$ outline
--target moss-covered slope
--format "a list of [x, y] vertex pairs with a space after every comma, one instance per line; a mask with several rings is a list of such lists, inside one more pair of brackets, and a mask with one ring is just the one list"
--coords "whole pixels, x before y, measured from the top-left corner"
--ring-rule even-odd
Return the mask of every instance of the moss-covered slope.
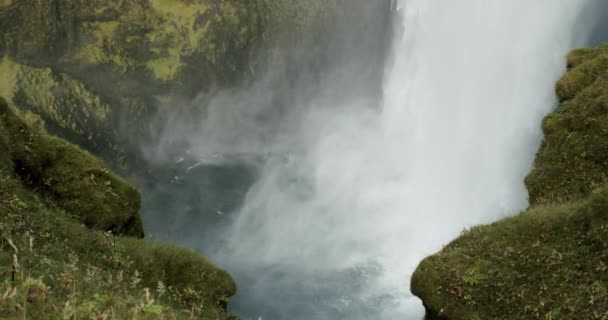
[[137, 160], [139, 150], [137, 144], [155, 135], [149, 121], [156, 115], [174, 112], [175, 102], [189, 99], [200, 93], [211, 95], [220, 88], [229, 87], [249, 78], [256, 72], [256, 66], [281, 56], [278, 43], [288, 48], [305, 36], [329, 8], [342, 0], [291, 1], [287, 0], [118, 0], [13, 0], [0, 2], [0, 90], [0, 94], [19, 109], [38, 114], [51, 132], [118, 163]]
[[9, 6], [5, 6], [1, 12], [2, 50], [17, 61], [30, 65], [84, 68], [100, 67], [104, 64], [112, 65], [115, 72], [126, 74], [140, 71], [153, 79], [164, 81], [177, 79], [189, 68], [200, 67], [207, 77], [229, 76], [242, 64], [249, 53], [247, 49], [260, 33], [258, 19], [262, 11], [257, 1], [167, 0], [124, 0], [116, 1], [94, 0], [57, 0], [35, 1], [16, 0]]
[[165, 98], [173, 95], [189, 97], [197, 93], [232, 84], [245, 72], [256, 43], [260, 41], [264, 24], [260, 3], [253, 1], [174, 0], [124, 0], [116, 1], [94, 0], [46, 0], [42, 1], [14, 0], [0, 6], [0, 57], [3, 61], [0, 70], [8, 75], [1, 80], [0, 91], [14, 106], [39, 114], [51, 131], [98, 154], [103, 154], [112, 159], [134, 157], [135, 144], [149, 134], [148, 122], [161, 106]]
[[[32, 130], [10, 110], [4, 100], [0, 99], [0, 319], [226, 319], [230, 317], [225, 313], [226, 300], [235, 293], [235, 285], [230, 276], [193, 251], [149, 243], [133, 237], [123, 237], [116, 234], [140, 236], [142, 231], [138, 216], [139, 195], [136, 191], [106, 169], [103, 164], [85, 152], [66, 142]], [[82, 224], [86, 225], [105, 231], [95, 231]]]
[[429, 319], [467, 320], [476, 319], [608, 319], [608, 188], [606, 179], [608, 169], [608, 47], [602, 46], [598, 48], [577, 50], [568, 57], [569, 71], [557, 84], [557, 92], [561, 101], [560, 107], [543, 121], [545, 140], [538, 154], [533, 170], [526, 180], [530, 193], [531, 206], [529, 210], [517, 216], [490, 225], [473, 228], [447, 246], [439, 253], [424, 260], [412, 276], [411, 291], [425, 302]]
[[608, 181], [608, 44], [597, 48], [576, 50], [568, 56], [568, 72], [558, 83], [556, 87], [561, 103], [558, 109], [544, 120], [543, 125], [545, 139], [537, 156], [534, 168], [525, 181], [530, 193], [530, 200], [532, 204], [547, 202], [566, 201], [581, 198]]
[[32, 189], [52, 200], [58, 207], [77, 216], [87, 227], [127, 235], [143, 237], [143, 228], [139, 216], [140, 197], [138, 192], [121, 179], [109, 172], [101, 162], [79, 148], [65, 141], [31, 129], [12, 112], [4, 100], [0, 100], [0, 120], [3, 130], [2, 134], [8, 142], [4, 151], [12, 162], [14, 172]]

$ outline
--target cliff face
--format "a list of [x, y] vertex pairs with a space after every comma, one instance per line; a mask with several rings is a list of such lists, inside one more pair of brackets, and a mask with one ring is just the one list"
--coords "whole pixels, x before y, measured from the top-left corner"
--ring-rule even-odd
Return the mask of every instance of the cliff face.
[[[11, 242], [15, 249], [0, 251], [0, 259], [10, 266], [14, 254], [13, 274], [0, 290], [10, 293], [0, 299], [0, 318], [58, 319], [66, 317], [130, 319], [184, 318], [225, 319], [229, 317], [225, 310], [228, 298], [237, 291], [232, 278], [195, 252], [124, 237], [143, 237], [139, 193], [122, 179], [110, 172], [102, 162], [73, 143], [110, 160], [115, 167], [128, 162], [137, 164], [137, 144], [152, 136], [149, 123], [156, 113], [172, 111], [168, 103], [174, 95], [188, 99], [201, 91], [211, 93], [217, 88], [230, 86], [250, 76], [255, 70], [254, 53], [264, 41], [274, 41], [265, 34], [271, 28], [278, 28], [281, 21], [273, 22], [270, 13], [280, 2], [252, 1], [177, 0], [80, 1], [76, 0], [12, 0], [0, 2], [0, 94], [9, 101], [0, 100], [0, 226], [3, 243]], [[59, 135], [72, 143], [50, 136], [47, 132]]]
[[558, 83], [556, 87], [561, 103], [558, 109], [546, 118], [543, 124], [545, 139], [537, 156], [533, 170], [526, 180], [530, 194], [531, 208], [519, 215], [490, 225], [473, 228], [447, 246], [439, 253], [424, 260], [413, 275], [411, 291], [425, 302], [429, 319], [604, 319], [608, 317], [608, 187], [605, 182], [608, 170], [608, 48], [604, 45], [597, 48], [576, 50], [568, 58], [568, 72]]
[[3, 94], [19, 108], [39, 114], [52, 132], [59, 134], [98, 153], [126, 156], [128, 145], [146, 132], [145, 121], [160, 104], [157, 98], [177, 92], [181, 94], [190, 93], [188, 85], [202, 84], [202, 89], [208, 89], [234, 80], [246, 62], [257, 36], [261, 35], [258, 12], [251, 2], [231, 1], [168, 1], [164, 0], [122, 1], [14, 1], [0, 9], [0, 54], [5, 56], [2, 65], [3, 74], [10, 74], [13, 81], [3, 81]]
[[143, 236], [139, 215], [139, 193], [107, 169], [102, 162], [72, 144], [32, 129], [12, 112], [4, 100], [0, 98], [0, 241], [0, 260], [8, 269], [1, 276], [0, 319], [54, 319], [77, 318], [156, 319], [160, 318], [181, 319], [229, 319], [225, 311], [227, 299], [236, 292], [235, 284], [230, 276], [193, 251], [149, 243], [129, 236]]
[[597, 48], [575, 50], [568, 57], [568, 73], [556, 84], [556, 90], [561, 103], [557, 110], [543, 121], [545, 139], [537, 156], [534, 168], [525, 181], [530, 193], [530, 200], [533, 205], [548, 202], [560, 202], [578, 199], [587, 195], [595, 189], [604, 185], [608, 180], [608, 75], [608, 47], [606, 44]]
[[0, 2], [0, 68], [3, 78], [0, 82], [0, 93], [21, 110], [38, 115], [48, 130], [118, 163], [137, 160], [137, 144], [154, 136], [154, 128], [148, 126], [153, 115], [171, 112], [176, 100], [191, 98], [200, 93], [212, 95], [218, 88], [228, 87], [252, 77], [260, 65], [279, 58], [282, 53], [277, 43], [296, 43], [310, 31], [338, 1], [309, 1], [305, 3], [282, 0], [229, 1], [201, 0], [122, 0], [118, 1], [86, 0], [13, 0]]

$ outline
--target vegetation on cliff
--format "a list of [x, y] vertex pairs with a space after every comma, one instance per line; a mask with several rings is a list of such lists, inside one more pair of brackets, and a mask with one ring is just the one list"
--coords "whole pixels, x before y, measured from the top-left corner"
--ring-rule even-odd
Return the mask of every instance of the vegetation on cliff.
[[548, 202], [559, 202], [579, 199], [608, 182], [608, 43], [597, 48], [575, 50], [568, 57], [569, 72], [557, 83], [556, 90], [561, 102], [557, 110], [545, 119], [543, 126], [545, 138], [537, 157], [534, 168], [525, 181], [530, 193], [530, 200], [533, 205]]
[[[210, 0], [51, 0], [45, 1], [13, 0], [0, 2], [0, 72], [4, 75], [0, 82], [0, 94], [21, 110], [37, 114], [49, 131], [119, 164], [138, 159], [138, 144], [157, 132], [148, 124], [157, 115], [175, 111], [176, 105], [199, 94], [212, 95], [220, 88], [226, 88], [252, 77], [259, 65], [279, 57], [282, 52], [275, 43], [297, 43], [338, 0], [320, 1], [255, 0], [251, 1], [229, 0], [222, 1]], [[261, 47], [268, 49], [260, 53]]]
[[46, 123], [50, 131], [80, 145], [97, 154], [102, 154], [113, 160], [133, 156], [135, 143], [149, 134], [148, 122], [168, 97], [175, 95], [187, 97], [235, 82], [243, 73], [261, 33], [263, 11], [255, 1], [170, 0], [74, 1], [63, 0], [35, 1], [14, 0], [0, 7], [0, 57], [5, 57], [5, 62], [13, 65], [12, 70], [17, 72], [17, 76], [3, 78], [4, 96], [21, 109], [37, 113]]
[[65, 141], [31, 129], [13, 113], [8, 110], [7, 104], [3, 101], [0, 105], [2, 115], [0, 120], [5, 130], [4, 134], [8, 142], [6, 151], [12, 160], [14, 172], [31, 188], [50, 199], [60, 208], [77, 215], [82, 223], [91, 228], [127, 235], [143, 237], [143, 228], [139, 216], [140, 197], [138, 192], [121, 179], [109, 172], [101, 162], [79, 148]]
[[148, 243], [130, 236], [141, 236], [142, 232], [138, 214], [139, 194], [122, 180], [109, 172], [101, 162], [74, 145], [32, 129], [17, 117], [4, 100], [0, 99], [0, 319], [229, 319], [225, 311], [227, 299], [235, 293], [235, 286], [230, 276], [217, 268], [195, 252], [166, 245]]
[[472, 228], [437, 254], [424, 260], [413, 275], [411, 286], [412, 292], [424, 301], [430, 319], [608, 319], [608, 188], [606, 179], [608, 172], [608, 46], [604, 45], [597, 48], [575, 50], [568, 58], [568, 72], [559, 82], [556, 87], [561, 103], [558, 109], [546, 118], [543, 124], [545, 140], [538, 154], [533, 170], [526, 180], [530, 194], [531, 208], [520, 215], [486, 226]]

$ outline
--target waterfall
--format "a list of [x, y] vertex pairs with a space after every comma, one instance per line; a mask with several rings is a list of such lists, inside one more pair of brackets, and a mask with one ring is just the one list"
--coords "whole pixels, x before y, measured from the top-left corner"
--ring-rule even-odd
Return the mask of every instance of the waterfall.
[[[206, 130], [187, 133], [195, 154], [202, 158], [232, 151], [265, 153], [254, 182], [221, 237], [212, 257], [236, 276], [240, 292], [232, 307], [253, 319], [421, 319], [423, 312], [420, 302], [409, 294], [409, 277], [422, 258], [437, 251], [466, 228], [514, 214], [527, 207], [527, 193], [523, 183], [541, 139], [540, 120], [557, 104], [552, 87], [565, 68], [564, 56], [573, 47], [584, 44], [589, 28], [580, 18], [594, 0], [400, 0], [396, 2], [397, 15], [391, 57], [387, 63], [380, 101], [364, 91], [352, 90], [342, 82], [324, 81], [325, 89], [293, 99], [293, 105], [268, 132], [252, 120], [269, 109], [256, 107], [256, 101], [266, 102], [272, 88], [264, 84], [265, 95], [251, 89], [229, 95], [248, 102], [244, 105], [223, 97], [209, 109], [222, 114], [214, 118], [210, 111], [200, 124]], [[228, 134], [230, 143], [218, 138], [217, 130], [236, 119], [237, 126], [246, 125], [251, 131]], [[191, 236], [187, 243], [198, 246]]]

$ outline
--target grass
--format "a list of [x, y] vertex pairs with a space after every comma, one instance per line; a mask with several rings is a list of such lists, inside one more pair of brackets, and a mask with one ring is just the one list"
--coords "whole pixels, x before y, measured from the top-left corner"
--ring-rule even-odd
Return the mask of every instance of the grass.
[[9, 100], [12, 100], [13, 96], [14, 87], [16, 82], [18, 71], [18, 67], [7, 58], [9, 57], [3, 57], [0, 61], [0, 72], [3, 76], [0, 80], [0, 96], [5, 97]]
[[586, 200], [570, 204], [538, 206], [517, 216], [491, 225], [476, 227], [468, 231], [437, 254], [423, 261], [413, 276], [412, 292], [424, 300], [432, 319], [529, 319], [608, 319], [608, 200], [608, 188], [602, 188]]
[[[140, 233], [127, 229], [102, 228], [97, 232], [84, 225], [90, 213], [82, 211], [86, 201], [96, 204], [88, 208], [102, 214], [110, 214], [112, 210], [124, 209], [122, 205], [111, 206], [126, 199], [139, 203], [136, 192], [121, 180], [105, 170], [100, 162], [78, 148], [58, 139], [29, 131], [0, 98], [0, 319], [35, 319], [230, 319], [225, 310], [227, 299], [235, 293], [236, 288], [230, 276], [193, 251], [166, 245], [149, 243], [137, 238], [118, 236], [119, 231], [136, 236]], [[65, 180], [42, 185], [38, 184], [57, 173], [68, 176]], [[96, 174], [96, 185], [89, 179], [91, 171]], [[80, 203], [73, 204], [75, 194], [81, 197]], [[27, 175], [20, 172], [26, 168]]]
[[168, 81], [174, 78], [177, 74], [181, 65], [181, 60], [177, 57], [171, 57], [169, 58], [162, 58], [148, 61], [147, 66], [154, 74], [157, 79], [161, 80]]
[[440, 252], [424, 260], [412, 276], [411, 291], [424, 301], [428, 319], [470, 320], [481, 319], [608, 319], [608, 179], [608, 45], [603, 45], [597, 48], [575, 50], [568, 57], [569, 72], [555, 85], [561, 104], [543, 123], [545, 139], [539, 151], [532, 171], [525, 181], [530, 193], [531, 208], [519, 215], [490, 225], [476, 227], [464, 233]]
[[543, 124], [545, 139], [537, 156], [534, 167], [526, 181], [532, 204], [557, 202], [575, 200], [590, 194], [594, 189], [608, 182], [608, 46], [604, 45], [594, 49], [583, 49], [574, 51], [568, 58], [570, 70], [558, 83], [556, 89], [562, 103], [555, 113], [546, 118]]
[[4, 135], [8, 137], [8, 151], [14, 164], [14, 170], [30, 187], [51, 200], [62, 209], [75, 214], [86, 225], [92, 228], [110, 231], [119, 234], [143, 237], [143, 227], [139, 217], [140, 194], [124, 181], [107, 170], [102, 162], [79, 148], [65, 141], [31, 129], [9, 109], [3, 99], [0, 103], [0, 121], [5, 129]]

